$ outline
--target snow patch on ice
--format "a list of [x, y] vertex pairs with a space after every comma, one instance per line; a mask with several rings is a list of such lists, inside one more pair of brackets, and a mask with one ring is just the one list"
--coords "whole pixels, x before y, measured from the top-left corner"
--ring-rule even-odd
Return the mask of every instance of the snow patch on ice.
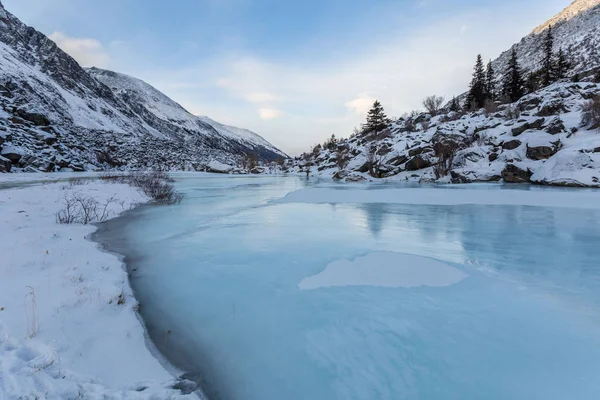
[[403, 287], [408, 288], [425, 286], [438, 287], [450, 286], [460, 282], [468, 276], [455, 267], [436, 260], [414, 255], [390, 252], [374, 252], [352, 260], [338, 260], [328, 265], [325, 270], [318, 274], [307, 278], [301, 281], [298, 286], [302, 290], [309, 290], [328, 287], [369, 286], [395, 288]]

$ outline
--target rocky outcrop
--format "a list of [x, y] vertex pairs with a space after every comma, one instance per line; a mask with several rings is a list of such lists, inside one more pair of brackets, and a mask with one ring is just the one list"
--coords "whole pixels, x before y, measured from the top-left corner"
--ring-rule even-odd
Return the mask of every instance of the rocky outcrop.
[[511, 183], [527, 183], [531, 182], [531, 178], [533, 174], [530, 170], [522, 169], [513, 164], [508, 164], [502, 172], [502, 177], [504, 182]]
[[406, 170], [409, 171], [415, 171], [427, 168], [431, 166], [431, 162], [427, 159], [424, 158], [420, 156], [416, 156], [409, 160], [405, 165]]
[[544, 124], [545, 120], [543, 117], [532, 122], [527, 122], [520, 125], [512, 129], [512, 135], [514, 136], [518, 136], [528, 130], [537, 130], [541, 128]]

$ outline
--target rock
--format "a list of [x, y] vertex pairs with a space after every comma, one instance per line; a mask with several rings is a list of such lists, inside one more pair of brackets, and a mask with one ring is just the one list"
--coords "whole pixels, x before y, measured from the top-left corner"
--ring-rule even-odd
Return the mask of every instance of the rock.
[[334, 174], [332, 178], [335, 180], [342, 180], [349, 176], [351, 173], [350, 171], [344, 170], [340, 170]]
[[23, 172], [28, 173], [38, 173], [43, 172], [31, 166], [28, 166], [23, 169]]
[[548, 116], [555, 115], [566, 112], [567, 110], [562, 100], [554, 100], [543, 105], [537, 114], [539, 116]]
[[404, 164], [408, 161], [408, 157], [404, 155], [400, 155], [402, 156], [397, 156], [389, 160], [388, 163], [394, 166], [399, 166]]
[[498, 159], [498, 154], [496, 153], [491, 153], [488, 158], [490, 162], [492, 162]]
[[543, 125], [545, 121], [544, 117], [539, 119], [533, 122], [527, 123], [525, 123], [512, 129], [512, 135], [514, 136], [518, 136], [522, 134], [524, 132], [531, 129], [540, 129]]
[[430, 167], [431, 166], [431, 162], [429, 160], [425, 159], [420, 156], [415, 156], [417, 157], [414, 157], [405, 164], [405, 168], [409, 171], [414, 171]]
[[346, 181], [349, 182], [357, 182], [366, 181], [367, 179], [361, 175], [356, 174], [352, 174], [347, 177], [346, 176]]
[[464, 175], [454, 171], [451, 171], [451, 182], [455, 184], [465, 184], [470, 183], [473, 181]]
[[505, 183], [529, 183], [533, 174], [529, 169], [525, 170], [518, 167], [513, 164], [507, 164], [505, 168], [502, 172], [502, 177]]
[[8, 159], [4, 157], [0, 156], [0, 172], [10, 172], [12, 167], [12, 162]]
[[65, 168], [68, 167], [71, 161], [67, 159], [65, 159], [61, 157], [57, 157], [55, 161], [56, 165], [57, 165], [61, 168]]
[[505, 141], [502, 145], [502, 148], [505, 150], [513, 150], [521, 146], [522, 142], [518, 140], [515, 140], [517, 139], [506, 142]]
[[420, 155], [424, 153], [433, 151], [433, 148], [432, 148], [428, 146], [424, 146], [426, 147], [421, 147], [413, 149], [409, 151], [409, 157], [414, 157], [418, 155]]
[[598, 147], [594, 149], [593, 152], [594, 153], [600, 153], [600, 147]]
[[75, 162], [77, 163], [73, 163], [69, 164], [69, 167], [75, 172], [84, 172], [85, 170], [83, 164], [81, 163]]
[[520, 101], [519, 104], [520, 107], [525, 110], [531, 110], [536, 108], [542, 103], [542, 99], [538, 97], [531, 97], [529, 98], [525, 98]]
[[358, 172], [365, 173], [369, 171], [371, 166], [371, 163], [367, 161], [366, 162], [357, 168], [353, 169]]
[[251, 172], [249, 173], [254, 174], [261, 174], [265, 172], [264, 168], [260, 167], [255, 167], [249, 171]]
[[562, 121], [559, 117], [554, 117], [547, 125], [545, 131], [550, 134], [554, 135], [566, 131], [566, 129]]
[[20, 109], [15, 110], [15, 115], [26, 121], [28, 121], [38, 126], [46, 126], [50, 125], [49, 119], [45, 116], [41, 114], [37, 113], [31, 113]]
[[0, 153], [0, 156], [10, 160], [13, 164], [17, 164], [22, 157], [22, 154], [20, 149], [15, 147], [11, 145], [4, 145]]
[[527, 146], [527, 151], [526, 153], [527, 157], [533, 160], [543, 160], [549, 158], [558, 152], [559, 146], [556, 145], [552, 146], [539, 146], [531, 147]]

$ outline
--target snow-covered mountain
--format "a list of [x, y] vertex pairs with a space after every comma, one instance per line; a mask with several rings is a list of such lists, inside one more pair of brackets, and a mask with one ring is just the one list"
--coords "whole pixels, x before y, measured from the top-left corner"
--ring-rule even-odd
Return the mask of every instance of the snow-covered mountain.
[[209, 119], [196, 117], [165, 95], [143, 81], [121, 74], [94, 68], [85, 70], [71, 57], [43, 34], [28, 26], [6, 11], [0, 2], [0, 158], [0, 170], [31, 171], [81, 170], [111, 167], [158, 167], [174, 169], [203, 169], [212, 162], [236, 165], [243, 156], [252, 155], [263, 161], [270, 161], [287, 156], [261, 137], [251, 132], [217, 123]]
[[[518, 55], [521, 66], [525, 72], [530, 72], [538, 68], [543, 57], [543, 43], [547, 30], [551, 26], [554, 32], [554, 47], [556, 52], [562, 48], [572, 64], [571, 75], [579, 74], [582, 78], [587, 76], [590, 72], [600, 67], [600, 0], [575, 0], [572, 4], [558, 14], [536, 28], [518, 43], [514, 45]], [[512, 48], [501, 54], [493, 63], [495, 70], [501, 73], [505, 71], [511, 54]]]

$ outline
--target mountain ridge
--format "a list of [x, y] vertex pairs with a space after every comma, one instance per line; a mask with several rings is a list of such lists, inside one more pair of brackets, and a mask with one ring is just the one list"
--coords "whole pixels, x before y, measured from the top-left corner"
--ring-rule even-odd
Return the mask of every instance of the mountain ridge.
[[33, 171], [81, 170], [115, 168], [205, 169], [213, 161], [234, 166], [241, 163], [241, 159], [253, 155], [266, 163], [287, 156], [257, 134], [237, 128], [227, 129], [225, 125], [214, 123], [216, 127], [189, 113], [180, 105], [150, 85], [136, 78], [106, 70], [84, 69], [71, 57], [46, 36], [23, 23], [0, 4], [0, 155], [0, 171]]

